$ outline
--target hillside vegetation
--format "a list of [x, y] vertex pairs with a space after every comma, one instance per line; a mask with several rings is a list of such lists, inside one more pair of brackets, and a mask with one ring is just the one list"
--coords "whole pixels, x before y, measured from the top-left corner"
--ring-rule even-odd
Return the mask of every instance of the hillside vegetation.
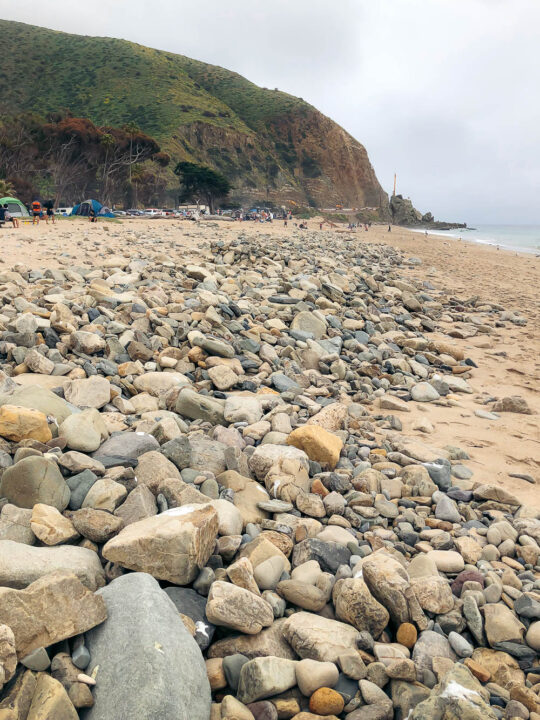
[[43, 117], [67, 110], [74, 116], [88, 118], [97, 125], [119, 127], [126, 123], [134, 123], [145, 133], [156, 139], [172, 159], [207, 163], [227, 175], [235, 186], [235, 196], [242, 200], [285, 202], [292, 201], [306, 205], [386, 206], [387, 198], [379, 184], [363, 146], [337, 125], [303, 100], [279, 91], [260, 88], [236, 73], [179, 55], [149, 48], [119, 39], [87, 37], [63, 33], [19, 23], [0, 21], [2, 40], [0, 71], [0, 113], [4, 115], [33, 112]]

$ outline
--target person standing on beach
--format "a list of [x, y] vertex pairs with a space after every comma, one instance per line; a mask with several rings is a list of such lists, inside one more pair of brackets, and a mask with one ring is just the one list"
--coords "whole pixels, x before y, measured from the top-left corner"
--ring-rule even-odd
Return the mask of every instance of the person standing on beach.
[[48, 225], [49, 219], [51, 220], [53, 224], [55, 224], [54, 205], [55, 204], [51, 201], [47, 201], [45, 204], [46, 212], [46, 222]]
[[388, 228], [388, 232], [391, 232], [391, 226], [389, 223]]
[[39, 224], [39, 221], [42, 213], [41, 204], [39, 200], [34, 200], [31, 205], [33, 220], [32, 224]]

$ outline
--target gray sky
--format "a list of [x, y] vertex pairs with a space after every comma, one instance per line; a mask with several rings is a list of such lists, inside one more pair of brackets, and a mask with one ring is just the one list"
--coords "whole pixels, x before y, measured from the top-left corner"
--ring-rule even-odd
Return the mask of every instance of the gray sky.
[[259, 85], [278, 88], [304, 98], [343, 126], [365, 145], [381, 183], [390, 192], [395, 170], [398, 176], [398, 192], [410, 197], [421, 211], [431, 210], [439, 219], [484, 223], [538, 223], [540, 211], [540, 0], [228, 0], [188, 0], [93, 0], [91, 4], [69, 0], [17, 0], [0, 0], [0, 17], [76, 33], [119, 37], [234, 69]]

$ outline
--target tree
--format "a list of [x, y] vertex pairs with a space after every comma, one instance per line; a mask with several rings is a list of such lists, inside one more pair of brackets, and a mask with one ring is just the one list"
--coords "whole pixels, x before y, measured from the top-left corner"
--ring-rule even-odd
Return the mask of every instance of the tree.
[[9, 181], [0, 179], [0, 196], [10, 196], [13, 192], [13, 188]]
[[211, 214], [214, 210], [214, 203], [216, 199], [227, 196], [231, 189], [231, 185], [228, 179], [220, 173], [208, 167], [188, 162], [179, 162], [174, 170], [175, 174], [181, 178], [180, 202], [184, 202], [195, 199], [198, 203], [202, 197], [209, 207]]

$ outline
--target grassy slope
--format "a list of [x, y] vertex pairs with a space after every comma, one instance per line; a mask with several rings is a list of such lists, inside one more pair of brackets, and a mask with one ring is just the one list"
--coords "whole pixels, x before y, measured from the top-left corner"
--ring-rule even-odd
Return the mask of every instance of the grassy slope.
[[177, 127], [199, 121], [245, 133], [262, 129], [266, 120], [290, 110], [310, 106], [284, 93], [262, 89], [235, 73], [181, 56], [110, 38], [94, 38], [63, 33], [23, 24], [0, 20], [1, 43], [0, 48], [0, 109], [44, 113], [69, 107], [73, 114], [90, 117], [95, 123], [117, 125], [131, 120], [168, 147]]

